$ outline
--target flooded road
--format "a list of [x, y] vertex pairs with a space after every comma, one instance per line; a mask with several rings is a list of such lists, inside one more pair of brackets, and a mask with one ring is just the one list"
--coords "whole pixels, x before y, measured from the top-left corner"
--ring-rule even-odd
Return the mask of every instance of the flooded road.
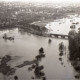
[[[68, 46], [68, 40], [59, 39], [51, 38], [51, 43], [48, 43], [49, 38], [45, 37], [44, 37], [33, 35], [29, 33], [22, 31], [17, 28], [16, 29], [8, 30], [7, 33], [8, 36], [14, 36], [15, 39], [10, 41], [11, 40], [5, 40], [1, 37], [4, 35], [0, 35], [0, 56], [3, 57], [5, 55], [17, 56], [18, 57], [14, 59], [9, 62], [8, 64], [13, 67], [21, 64], [25, 61], [33, 61], [35, 58], [39, 53], [39, 49], [42, 47], [43, 47], [45, 56], [41, 61], [40, 59], [38, 66], [42, 65], [44, 67], [43, 71], [45, 75], [46, 79], [45, 78], [43, 79], [41, 78], [40, 80], [76, 80], [74, 76], [75, 76], [75, 72], [76, 73], [71, 65], [71, 64], [68, 59], [68, 53], [69, 55]], [[34, 79], [35, 73], [34, 74], [34, 70], [28, 71], [29, 67], [31, 67], [31, 65], [26, 65], [26, 66], [19, 68], [18, 67], [16, 71], [13, 76], [8, 76], [8, 80], [14, 80], [14, 76], [17, 75], [19, 79], [20, 80], [30, 80]], [[59, 45], [62, 41], [63, 42], [66, 48], [63, 54], [63, 56], [60, 55], [59, 49]], [[35, 78], [36, 79], [38, 80], [38, 78]], [[7, 31], [2, 31], [5, 32]], [[0, 77], [2, 77], [1, 75]]]

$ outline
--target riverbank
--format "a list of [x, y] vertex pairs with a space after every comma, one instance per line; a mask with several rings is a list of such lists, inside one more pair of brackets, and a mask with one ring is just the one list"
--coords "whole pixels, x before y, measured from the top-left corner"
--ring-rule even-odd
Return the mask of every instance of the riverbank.
[[40, 21], [36, 21], [31, 23], [23, 23], [25, 24], [21, 23], [17, 25], [16, 23], [15, 26], [8, 26], [7, 28], [6, 24], [4, 27], [0, 27], [0, 30], [10, 29], [15, 28], [19, 28], [20, 32], [22, 29], [25, 33], [26, 32], [37, 35], [41, 36], [45, 36], [50, 37], [50, 34], [64, 35], [68, 35], [69, 31], [70, 31], [70, 27], [71, 25], [75, 25], [76, 27], [76, 32], [77, 32], [80, 25], [79, 21], [80, 23], [80, 16], [76, 14], [77, 15], [68, 15], [68, 17], [60, 19], [52, 20], [54, 19], [49, 19]]
[[19, 31], [23, 31], [26, 32], [37, 35], [42, 36], [48, 36], [47, 33], [48, 30], [45, 26], [43, 27], [37, 25], [29, 24], [25, 27], [24, 26], [18, 27], [19, 29]]

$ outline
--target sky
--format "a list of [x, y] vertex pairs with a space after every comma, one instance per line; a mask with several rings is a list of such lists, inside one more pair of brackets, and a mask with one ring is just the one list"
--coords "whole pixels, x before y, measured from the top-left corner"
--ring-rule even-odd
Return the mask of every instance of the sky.
[[69, 2], [73, 3], [80, 2], [80, 0], [0, 0], [1, 1], [7, 1], [5, 2], [11, 1], [9, 2], [15, 1], [28, 2], [39, 2], [43, 3], [47, 2], [52, 3], [69, 3]]

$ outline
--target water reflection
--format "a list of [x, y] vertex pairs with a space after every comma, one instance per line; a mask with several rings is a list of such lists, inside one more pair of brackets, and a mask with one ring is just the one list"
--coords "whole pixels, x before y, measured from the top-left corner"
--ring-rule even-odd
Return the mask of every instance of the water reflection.
[[44, 66], [42, 65], [40, 65], [40, 63], [43, 57], [44, 58], [45, 58], [44, 49], [41, 47], [39, 50], [39, 54], [36, 56], [35, 57], [36, 62], [30, 67], [27, 69], [30, 71], [34, 71], [34, 76], [30, 77], [33, 79], [39, 79], [46, 80], [45, 74], [43, 70], [44, 68]]
[[22, 28], [21, 26], [19, 29], [18, 27], [18, 31], [23, 35], [25, 35], [27, 33], [29, 35], [31, 35], [31, 30]]
[[25, 31], [27, 34], [27, 31], [26, 30], [22, 28], [18, 28], [18, 31], [23, 35], [25, 35]]

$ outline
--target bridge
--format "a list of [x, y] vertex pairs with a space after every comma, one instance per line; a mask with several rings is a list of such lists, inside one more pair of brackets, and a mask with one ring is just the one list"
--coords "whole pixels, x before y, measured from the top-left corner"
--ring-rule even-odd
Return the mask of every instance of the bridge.
[[51, 37], [64, 39], [68, 39], [68, 35], [60, 34], [56, 34], [50, 33], [49, 36]]

